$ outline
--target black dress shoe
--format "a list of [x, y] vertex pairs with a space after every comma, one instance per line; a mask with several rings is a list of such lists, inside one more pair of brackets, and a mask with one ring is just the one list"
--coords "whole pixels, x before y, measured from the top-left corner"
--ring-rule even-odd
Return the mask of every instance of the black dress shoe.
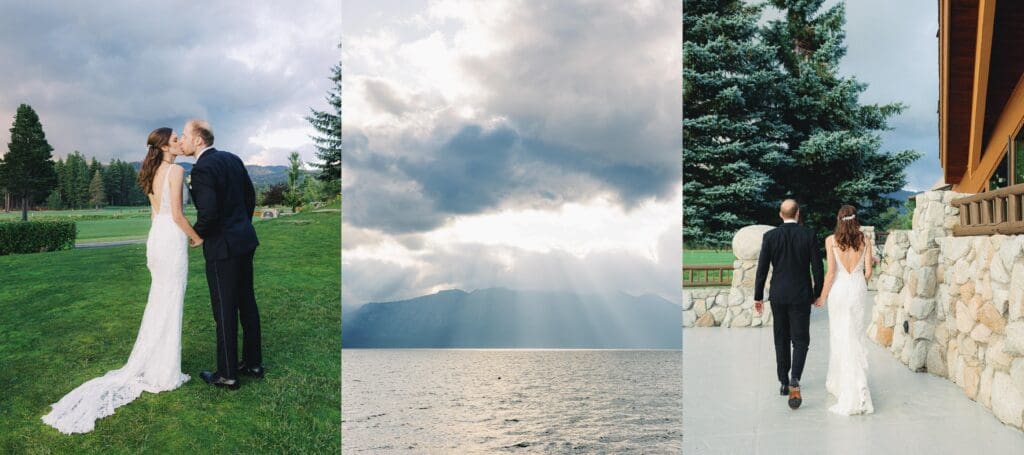
[[241, 375], [262, 379], [264, 376], [265, 370], [261, 365], [257, 365], [250, 367], [243, 363], [239, 365], [238, 369], [238, 373]]
[[789, 388], [788, 384], [781, 384], [780, 391], [780, 395], [783, 396], [788, 396], [789, 392]]
[[240, 382], [236, 379], [228, 379], [221, 376], [217, 373], [206, 371], [201, 371], [200, 376], [206, 383], [217, 387], [226, 388], [232, 390], [236, 390], [240, 388]]

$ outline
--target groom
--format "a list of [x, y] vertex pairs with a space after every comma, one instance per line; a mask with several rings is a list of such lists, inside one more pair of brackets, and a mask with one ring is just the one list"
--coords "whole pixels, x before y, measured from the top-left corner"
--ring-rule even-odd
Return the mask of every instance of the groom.
[[[193, 227], [202, 239], [207, 278], [216, 328], [217, 342], [217, 372], [202, 371], [200, 375], [207, 384], [234, 390], [239, 388], [238, 374], [262, 378], [264, 374], [261, 355], [260, 321], [253, 289], [253, 255], [259, 243], [251, 221], [255, 205], [255, 193], [253, 185], [243, 163], [236, 155], [215, 149], [213, 130], [204, 120], [190, 120], [185, 125], [182, 138], [183, 153], [196, 159], [189, 178], [189, 185], [193, 201], [197, 211], [197, 220]], [[238, 364], [237, 333], [239, 320], [243, 331], [243, 363]]]
[[757, 267], [755, 285], [755, 310], [760, 315], [763, 310], [764, 289], [770, 265], [772, 273], [769, 299], [774, 320], [773, 327], [778, 379], [781, 384], [780, 395], [789, 395], [789, 406], [796, 410], [802, 402], [799, 385], [809, 345], [809, 329], [811, 305], [822, 292], [824, 272], [815, 232], [797, 223], [800, 213], [799, 206], [795, 200], [787, 199], [780, 206], [780, 216], [783, 221], [782, 225], [764, 234]]

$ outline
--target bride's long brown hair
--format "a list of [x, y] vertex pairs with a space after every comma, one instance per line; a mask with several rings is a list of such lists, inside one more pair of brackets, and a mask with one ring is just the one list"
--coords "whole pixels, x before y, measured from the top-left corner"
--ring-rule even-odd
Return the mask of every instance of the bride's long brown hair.
[[163, 152], [162, 147], [169, 144], [173, 129], [166, 127], [162, 127], [154, 130], [149, 134], [147, 141], [148, 151], [142, 163], [140, 171], [138, 175], [138, 183], [146, 195], [153, 194], [153, 182], [157, 170], [163, 160]]
[[856, 209], [850, 205], [844, 205], [838, 210], [836, 225], [834, 232], [834, 238], [841, 251], [845, 251], [850, 248], [857, 250], [864, 246], [865, 238], [864, 234], [860, 230], [860, 226], [856, 216]]

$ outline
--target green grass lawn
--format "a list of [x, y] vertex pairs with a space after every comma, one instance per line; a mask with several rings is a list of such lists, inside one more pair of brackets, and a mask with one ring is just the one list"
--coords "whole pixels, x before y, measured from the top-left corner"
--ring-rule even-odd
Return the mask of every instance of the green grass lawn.
[[145, 263], [145, 245], [138, 245], [0, 257], [0, 274], [5, 278], [0, 290], [0, 419], [0, 453], [336, 453], [340, 452], [340, 221], [338, 212], [321, 212], [263, 221], [256, 225], [261, 242], [255, 265], [256, 294], [262, 321], [264, 360], [268, 375], [261, 381], [243, 379], [242, 389], [232, 392], [205, 385], [197, 373], [215, 367], [215, 333], [200, 249], [190, 252], [190, 276], [184, 309], [182, 370], [193, 378], [177, 390], [156, 394], [147, 393], [96, 423], [96, 429], [89, 434], [64, 435], [39, 420], [60, 397], [83, 382], [122, 366], [131, 351], [146, 301], [150, 278]]
[[686, 265], [715, 265], [724, 264], [731, 265], [736, 259], [731, 250], [709, 250], [683, 249], [683, 263]]
[[[151, 222], [150, 218], [149, 207], [145, 207], [111, 207], [100, 209], [48, 211], [34, 211], [29, 213], [29, 220], [50, 220], [67, 219], [76, 221], [77, 233], [76, 244], [102, 242], [146, 239]], [[20, 211], [16, 212], [0, 212], [0, 221], [20, 221]], [[193, 206], [186, 206], [185, 215], [194, 221], [195, 215], [195, 210]], [[291, 209], [282, 209], [287, 212]]]

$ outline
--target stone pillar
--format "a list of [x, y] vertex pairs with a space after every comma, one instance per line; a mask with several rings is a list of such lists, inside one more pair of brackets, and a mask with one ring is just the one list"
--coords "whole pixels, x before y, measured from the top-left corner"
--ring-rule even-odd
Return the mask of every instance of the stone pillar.
[[907, 252], [910, 246], [909, 235], [910, 231], [904, 230], [898, 230], [889, 232], [884, 249], [884, 262], [878, 267], [876, 283], [877, 291], [872, 309], [872, 321], [868, 329], [868, 337], [880, 345], [887, 348], [892, 346], [894, 334], [896, 329], [897, 311], [905, 297], [902, 295], [904, 274]]
[[[759, 256], [763, 234], [775, 227], [764, 225], [754, 225], [742, 228], [735, 234], [732, 244], [734, 254], [737, 258], [734, 264], [734, 271], [727, 306], [722, 313], [722, 318], [719, 322], [722, 327], [756, 327], [764, 325], [770, 325], [772, 321], [770, 308], [767, 304], [764, 311], [761, 315], [757, 315], [753, 308], [757, 261]], [[765, 295], [766, 299], [768, 294], [768, 286], [766, 282]]]

